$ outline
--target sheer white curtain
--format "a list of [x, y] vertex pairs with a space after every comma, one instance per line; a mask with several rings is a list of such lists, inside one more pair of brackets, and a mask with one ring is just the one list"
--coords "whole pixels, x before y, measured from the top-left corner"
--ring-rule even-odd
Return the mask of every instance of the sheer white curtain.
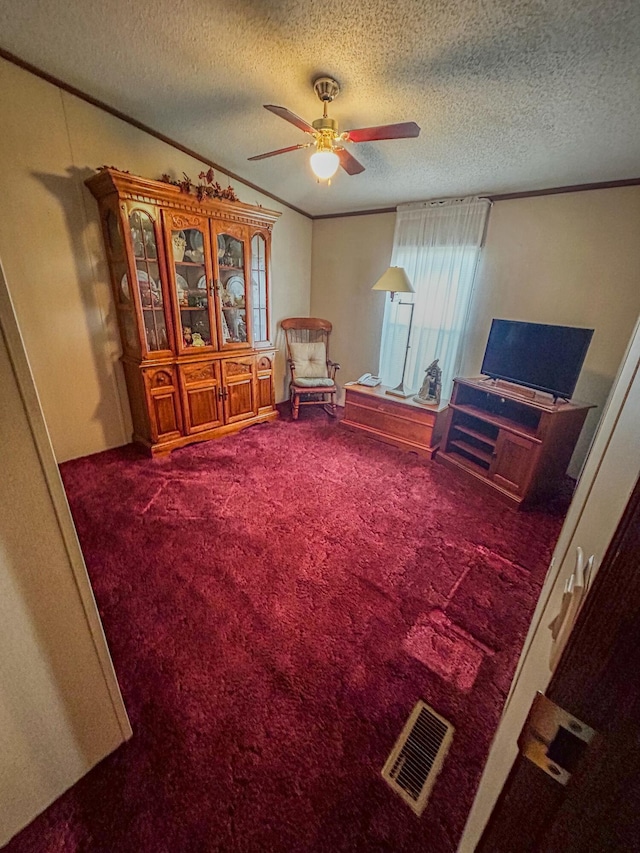
[[460, 368], [465, 330], [475, 274], [491, 202], [486, 199], [469, 198], [409, 204], [398, 207], [391, 264], [404, 268], [415, 290], [415, 294], [398, 294], [393, 302], [387, 297], [382, 332], [379, 375], [385, 385], [395, 387], [400, 381], [409, 331], [410, 307], [404, 303], [413, 301], [415, 307], [411, 329], [410, 347], [404, 381], [405, 387], [418, 390], [422, 384], [426, 367], [437, 357], [442, 371], [442, 399], [449, 400], [453, 378]]

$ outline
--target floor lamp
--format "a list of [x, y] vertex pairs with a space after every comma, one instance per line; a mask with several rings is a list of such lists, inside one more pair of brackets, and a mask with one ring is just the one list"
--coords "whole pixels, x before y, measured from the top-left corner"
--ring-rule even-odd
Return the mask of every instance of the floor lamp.
[[[403, 267], [390, 266], [386, 271], [371, 289], [390, 292], [392, 302], [396, 293], [415, 293], [414, 289]], [[411, 396], [413, 392], [404, 388], [404, 377], [410, 345], [410, 339], [414, 307], [414, 302], [404, 302], [400, 301], [397, 305], [410, 305], [410, 311], [409, 326], [404, 361], [400, 383], [395, 388], [386, 390], [386, 393], [392, 395], [404, 398]]]

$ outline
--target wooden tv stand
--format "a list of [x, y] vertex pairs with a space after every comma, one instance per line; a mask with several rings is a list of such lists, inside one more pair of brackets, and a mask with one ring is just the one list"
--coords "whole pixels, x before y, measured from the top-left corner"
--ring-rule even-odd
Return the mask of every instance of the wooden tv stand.
[[450, 403], [448, 421], [437, 460], [450, 467], [463, 471], [494, 490], [498, 495], [517, 507], [553, 493], [561, 484], [588, 412], [592, 405], [569, 402], [554, 402], [550, 396], [506, 383], [480, 378], [456, 378]]

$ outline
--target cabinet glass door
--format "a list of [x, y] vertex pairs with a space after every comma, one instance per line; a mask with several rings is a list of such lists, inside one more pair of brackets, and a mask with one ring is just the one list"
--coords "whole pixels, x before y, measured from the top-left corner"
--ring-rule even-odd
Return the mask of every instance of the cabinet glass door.
[[268, 318], [266, 240], [262, 234], [255, 234], [251, 241], [251, 298], [253, 327], [252, 327], [254, 346], [269, 344]]
[[129, 284], [128, 262], [123, 225], [117, 207], [106, 206], [104, 212], [103, 227], [112, 280], [112, 285], [115, 298], [124, 354], [140, 357], [141, 352], [141, 344], [137, 329], [134, 302]]
[[[136, 284], [143, 322], [144, 345], [148, 353], [170, 349], [163, 294], [158, 261], [157, 247], [153, 221], [147, 212], [140, 210], [133, 210], [129, 216], [130, 234], [135, 264]], [[128, 275], [125, 274], [120, 284], [121, 295], [126, 299], [130, 298]]]
[[218, 275], [217, 290], [222, 340], [222, 347], [230, 347], [246, 344], [250, 338], [247, 321], [247, 306], [245, 265], [246, 259], [245, 242], [241, 237], [227, 233], [216, 234], [218, 265]]
[[177, 333], [179, 349], [191, 351], [216, 346], [210, 291], [211, 276], [208, 265], [208, 237], [205, 219], [201, 221], [194, 220], [193, 225], [189, 227], [180, 227], [183, 223], [175, 221], [177, 217], [170, 217], [173, 221], [169, 234], [171, 257], [173, 261], [173, 278], [180, 323]]

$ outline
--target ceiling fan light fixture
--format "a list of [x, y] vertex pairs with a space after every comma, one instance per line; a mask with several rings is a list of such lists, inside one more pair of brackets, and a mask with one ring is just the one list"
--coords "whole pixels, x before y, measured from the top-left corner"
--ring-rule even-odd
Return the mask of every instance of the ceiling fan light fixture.
[[340, 163], [340, 159], [334, 151], [328, 150], [319, 150], [312, 154], [310, 158], [310, 164], [313, 172], [319, 180], [330, 180], [336, 173]]
[[271, 104], [264, 104], [264, 108], [285, 120], [313, 138], [313, 142], [300, 143], [248, 158], [252, 161], [261, 160], [303, 148], [315, 146], [315, 150], [310, 159], [310, 166], [318, 181], [325, 181], [329, 184], [340, 166], [348, 175], [356, 175], [365, 171], [365, 167], [352, 155], [342, 143], [354, 143], [415, 137], [419, 135], [421, 128], [414, 122], [406, 122], [353, 129], [339, 133], [338, 122], [327, 114], [329, 105], [339, 94], [340, 86], [333, 78], [324, 76], [314, 80], [314, 89], [323, 106], [323, 116], [310, 123], [293, 113], [285, 107]]

